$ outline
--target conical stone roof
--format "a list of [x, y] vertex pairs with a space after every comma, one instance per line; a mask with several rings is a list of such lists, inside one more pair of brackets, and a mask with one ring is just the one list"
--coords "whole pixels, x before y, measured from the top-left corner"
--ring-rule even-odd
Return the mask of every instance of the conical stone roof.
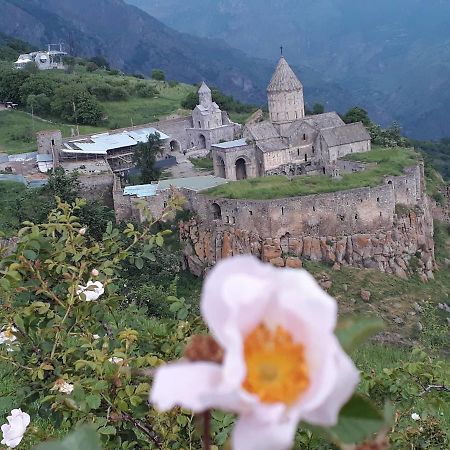
[[200, 94], [205, 93], [211, 93], [211, 91], [209, 87], [207, 86], [205, 82], [202, 82], [201, 88], [200, 86], [198, 93]]
[[274, 74], [268, 87], [268, 92], [275, 92], [296, 91], [301, 90], [303, 86], [289, 65], [283, 57], [281, 57]]

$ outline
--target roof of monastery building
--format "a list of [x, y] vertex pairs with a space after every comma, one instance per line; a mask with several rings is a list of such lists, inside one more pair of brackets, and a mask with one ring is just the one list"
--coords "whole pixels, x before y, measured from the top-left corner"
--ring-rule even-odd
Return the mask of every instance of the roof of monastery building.
[[321, 134], [328, 146], [336, 146], [348, 144], [355, 142], [359, 142], [369, 140], [371, 139], [370, 134], [361, 122], [358, 122], [332, 128], [328, 128], [321, 130]]
[[265, 121], [259, 122], [247, 125], [246, 129], [250, 134], [255, 141], [263, 140], [268, 139], [275, 138], [279, 138], [280, 136], [273, 124], [267, 120]]
[[267, 89], [268, 92], [281, 92], [286, 91], [288, 92], [303, 89], [303, 87], [300, 81], [284, 58], [285, 57], [281, 57], [274, 74], [269, 85]]

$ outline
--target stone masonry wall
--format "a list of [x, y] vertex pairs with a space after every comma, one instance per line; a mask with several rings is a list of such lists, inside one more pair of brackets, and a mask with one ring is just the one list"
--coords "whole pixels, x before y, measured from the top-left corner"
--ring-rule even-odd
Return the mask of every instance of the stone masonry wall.
[[300, 267], [302, 259], [327, 262], [333, 264], [372, 268], [406, 278], [413, 257], [415, 266], [423, 278], [427, 279], [433, 277], [434, 259], [433, 227], [430, 203], [423, 190], [423, 166], [418, 166], [407, 170], [404, 176], [386, 178], [385, 184], [372, 188], [364, 188], [332, 193], [266, 201], [217, 199], [185, 191], [189, 207], [195, 214], [195, 218], [181, 225], [180, 232], [186, 267], [197, 275], [204, 273], [219, 260], [228, 256], [247, 253], [253, 254], [278, 266]]

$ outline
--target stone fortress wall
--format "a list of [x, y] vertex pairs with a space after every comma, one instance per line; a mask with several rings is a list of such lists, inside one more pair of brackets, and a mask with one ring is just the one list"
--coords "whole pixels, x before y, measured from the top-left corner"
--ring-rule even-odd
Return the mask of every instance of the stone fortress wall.
[[[186, 268], [198, 275], [204, 273], [219, 260], [228, 256], [249, 253], [278, 266], [300, 267], [302, 259], [377, 269], [403, 277], [408, 275], [412, 257], [416, 259], [415, 266], [424, 279], [433, 278], [434, 258], [433, 225], [430, 202], [424, 190], [423, 165], [408, 168], [403, 176], [386, 177], [382, 185], [337, 192], [271, 200], [238, 200], [215, 198], [189, 191], [184, 192], [187, 198], [187, 206], [194, 214], [194, 218], [180, 225], [180, 232]], [[155, 198], [149, 206], [155, 208]]]

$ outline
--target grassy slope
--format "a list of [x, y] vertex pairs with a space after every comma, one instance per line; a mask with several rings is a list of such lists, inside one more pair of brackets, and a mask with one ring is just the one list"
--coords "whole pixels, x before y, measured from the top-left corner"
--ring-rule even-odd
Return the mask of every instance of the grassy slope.
[[334, 180], [324, 175], [319, 176], [297, 177], [291, 180], [286, 177], [280, 176], [263, 177], [233, 182], [212, 189], [206, 192], [212, 196], [238, 199], [243, 198], [260, 200], [265, 199], [281, 198], [318, 193], [333, 192], [363, 187], [372, 187], [381, 184], [383, 177], [387, 175], [400, 175], [405, 167], [412, 165], [419, 159], [419, 155], [410, 149], [388, 149], [375, 147], [371, 152], [351, 155], [351, 159], [366, 162], [376, 162], [378, 166], [356, 173], [344, 174], [340, 180]]
[[[138, 125], [156, 121], [174, 113], [183, 115], [188, 113], [181, 109], [181, 102], [187, 94], [194, 91], [196, 87], [180, 83], [171, 87], [168, 83], [151, 80], [142, 80], [131, 76], [113, 75], [103, 69], [92, 73], [85, 71], [84, 67], [77, 67], [73, 74], [66, 74], [60, 71], [50, 71], [45, 73], [46, 76], [57, 81], [81, 81], [85, 83], [110, 83], [118, 87], [123, 87], [132, 92], [134, 87], [138, 84], [155, 86], [160, 93], [154, 98], [142, 98], [132, 95], [126, 100], [120, 101], [101, 101], [107, 119], [98, 127], [80, 126], [80, 134], [86, 134], [102, 131], [109, 129], [131, 126], [131, 123]], [[32, 151], [36, 151], [36, 143], [34, 137], [34, 132], [49, 129], [61, 129], [64, 136], [70, 136], [73, 125], [63, 123], [59, 120], [49, 117], [47, 121], [35, 118], [34, 125], [30, 115], [22, 111], [0, 111], [0, 152], [5, 152], [11, 154]]]
[[[7, 111], [0, 111], [0, 152], [12, 154], [36, 151], [37, 147], [36, 140], [33, 133], [44, 130], [59, 129], [63, 132], [63, 137], [71, 136], [71, 130], [73, 126], [56, 122], [51, 122], [43, 120], [37, 117], [33, 120], [31, 116], [25, 112], [19, 111], [5, 110]], [[86, 134], [106, 129], [97, 127], [79, 126], [80, 133]]]

